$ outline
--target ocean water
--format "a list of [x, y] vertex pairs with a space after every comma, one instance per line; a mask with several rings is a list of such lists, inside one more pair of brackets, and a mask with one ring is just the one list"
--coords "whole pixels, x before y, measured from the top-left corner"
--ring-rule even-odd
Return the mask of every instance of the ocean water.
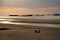
[[[41, 17], [37, 17], [35, 16], [35, 17], [11, 17], [9, 16], [7, 17], [7, 16], [3, 17], [0, 16], [0, 24], [14, 24], [14, 25], [26, 25], [26, 26], [35, 26], [35, 27], [40, 26], [41, 27], [42, 26], [42, 27], [53, 27], [53, 28], [60, 28], [60, 16], [41, 16]], [[16, 22], [13, 22], [13, 21], [16, 21]], [[53, 23], [54, 20], [54, 23]], [[42, 20], [44, 20], [42, 21]], [[40, 22], [38, 23], [38, 22]], [[32, 20], [33, 20], [33, 21]], [[35, 20], [35, 21], [34, 20]], [[39, 21], [38, 21], [39, 20]], [[20, 22], [19, 22], [20, 21]], [[22, 21], [22, 22], [21, 21]], [[25, 22], [24, 22], [25, 21]], [[28, 21], [28, 22], [27, 21]], [[35, 22], [36, 21], [36, 22]], [[42, 21], [42, 22], [41, 21]], [[44, 21], [44, 22], [43, 22]], [[50, 21], [51, 21], [51, 22]], [[46, 22], [46, 23], [45, 23]]]

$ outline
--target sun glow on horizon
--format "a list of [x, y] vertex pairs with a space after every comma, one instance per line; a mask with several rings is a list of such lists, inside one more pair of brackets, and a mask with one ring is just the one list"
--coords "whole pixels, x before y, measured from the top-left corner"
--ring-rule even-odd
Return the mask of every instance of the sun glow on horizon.
[[55, 11], [56, 12], [60, 12], [60, 7], [54, 7], [42, 8], [34, 9], [26, 8], [14, 7], [0, 7], [0, 15], [4, 14], [2, 15], [13, 14], [39, 14], [37, 13], [42, 14], [43, 14]]

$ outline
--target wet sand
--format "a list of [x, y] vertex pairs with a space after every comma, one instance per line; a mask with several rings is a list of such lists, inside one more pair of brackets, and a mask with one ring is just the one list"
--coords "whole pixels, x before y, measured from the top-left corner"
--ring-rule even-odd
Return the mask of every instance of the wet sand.
[[[45, 27], [37, 28], [33, 29], [35, 28], [26, 28], [25, 26], [21, 25], [22, 26], [18, 25], [14, 25], [10, 24], [8, 25], [4, 24], [0, 24], [0, 28], [9, 28], [9, 30], [0, 30], [0, 40], [60, 40], [60, 28], [49, 28]], [[35, 33], [35, 30], [40, 30], [40, 33]], [[31, 25], [31, 27], [32, 27], [32, 26]]]

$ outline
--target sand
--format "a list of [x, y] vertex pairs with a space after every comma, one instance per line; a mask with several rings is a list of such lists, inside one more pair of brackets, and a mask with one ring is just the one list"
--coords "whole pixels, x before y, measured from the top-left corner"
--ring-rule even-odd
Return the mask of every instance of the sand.
[[[23, 25], [21, 26], [9, 24], [9, 25], [4, 24], [0, 24], [0, 29], [3, 28], [9, 28], [9, 30], [0, 30], [0, 40], [60, 40], [60, 29], [54, 28], [47, 28], [45, 27], [46, 28], [43, 27], [35, 29], [33, 28], [25, 28], [25, 25], [23, 28]], [[40, 30], [40, 33], [35, 33], [35, 30]]]

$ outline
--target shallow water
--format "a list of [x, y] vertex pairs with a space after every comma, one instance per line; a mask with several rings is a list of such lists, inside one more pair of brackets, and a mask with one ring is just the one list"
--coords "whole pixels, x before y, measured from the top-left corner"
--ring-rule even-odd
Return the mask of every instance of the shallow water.
[[[57, 24], [57, 22], [60, 22], [60, 16], [41, 16], [41, 17], [11, 17], [9, 16], [7, 17], [7, 16], [3, 17], [0, 16], [0, 22], [1, 24], [28, 25], [28, 26], [42, 26], [42, 27], [53, 27], [53, 28], [60, 28], [60, 24]], [[43, 20], [44, 21], [46, 20], [46, 22], [47, 22], [47, 19], [48, 21], [53, 21], [56, 20], [57, 22], [55, 22], [55, 24], [53, 24], [49, 22], [49, 24], [48, 23], [32, 23], [36, 19], [36, 20]], [[27, 22], [18, 22], [18, 20], [21, 21], [21, 19], [24, 21], [25, 20], [29, 21], [30, 20], [30, 22], [27, 23]], [[17, 21], [17, 22], [11, 22], [11, 21]], [[33, 19], [34, 19], [34, 20]], [[33, 20], [33, 21], [32, 20]], [[59, 20], [59, 21], [58, 21]], [[32, 22], [31, 21], [32, 21]], [[30, 23], [31, 22], [31, 23]]]

